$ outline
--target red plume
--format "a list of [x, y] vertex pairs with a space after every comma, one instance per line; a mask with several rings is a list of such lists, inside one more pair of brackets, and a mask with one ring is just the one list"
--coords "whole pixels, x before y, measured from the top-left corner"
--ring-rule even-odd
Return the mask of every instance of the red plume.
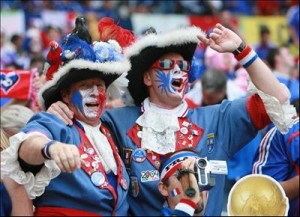
[[122, 48], [124, 48], [132, 44], [136, 39], [136, 38], [133, 32], [129, 30], [123, 28], [114, 23], [113, 19], [109, 17], [104, 17], [99, 20], [98, 25], [99, 37], [100, 35], [100, 40], [106, 42], [111, 39], [117, 41]]

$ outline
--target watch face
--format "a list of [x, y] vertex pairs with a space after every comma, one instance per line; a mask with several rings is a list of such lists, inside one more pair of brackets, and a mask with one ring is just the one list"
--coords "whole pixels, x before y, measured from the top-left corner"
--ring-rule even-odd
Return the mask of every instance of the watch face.
[[240, 54], [246, 47], [246, 45], [244, 41], [243, 40], [237, 49], [233, 51], [233, 54], [236, 55]]

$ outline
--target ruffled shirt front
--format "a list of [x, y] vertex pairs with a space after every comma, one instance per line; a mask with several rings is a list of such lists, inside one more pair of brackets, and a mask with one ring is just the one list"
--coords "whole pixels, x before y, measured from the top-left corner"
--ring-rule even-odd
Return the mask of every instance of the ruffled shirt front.
[[143, 149], [147, 149], [163, 155], [175, 151], [176, 143], [176, 132], [180, 129], [178, 119], [178, 117], [184, 117], [186, 114], [188, 109], [187, 104], [185, 101], [177, 107], [173, 109], [165, 109], [157, 106], [149, 101], [149, 98], [146, 98], [143, 103], [142, 109], [143, 113], [137, 120], [136, 123], [142, 127], [141, 140], [141, 146]]

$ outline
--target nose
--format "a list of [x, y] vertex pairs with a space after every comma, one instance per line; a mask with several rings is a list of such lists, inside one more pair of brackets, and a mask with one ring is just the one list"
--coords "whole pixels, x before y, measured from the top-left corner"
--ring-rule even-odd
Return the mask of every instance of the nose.
[[181, 70], [178, 64], [175, 64], [174, 67], [174, 73], [176, 74], [181, 72]]
[[99, 94], [99, 93], [98, 89], [96, 85], [93, 85], [91, 89], [92, 89], [91, 94], [91, 95], [98, 96]]

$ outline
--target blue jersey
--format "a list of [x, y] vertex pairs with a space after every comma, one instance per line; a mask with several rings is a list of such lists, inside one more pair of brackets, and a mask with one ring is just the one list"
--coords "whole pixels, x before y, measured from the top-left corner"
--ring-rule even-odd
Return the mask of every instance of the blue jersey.
[[[265, 136], [262, 141], [258, 150], [255, 157], [255, 162], [253, 166], [253, 173], [265, 174], [272, 177], [279, 182], [287, 180], [299, 174], [299, 118], [294, 121], [293, 126], [286, 135], [281, 134], [275, 127], [270, 130]], [[299, 216], [299, 198], [297, 198], [290, 202], [289, 216]]]
[[[93, 180], [93, 176], [89, 176], [83, 167], [71, 173], [62, 173], [54, 179], [52, 179], [42, 195], [33, 200], [34, 206], [38, 209], [45, 207], [54, 207], [63, 208], [71, 210], [78, 210], [87, 212], [91, 215], [98, 215], [107, 216], [116, 215], [127, 216], [129, 206], [127, 200], [128, 186], [124, 185], [124, 182], [129, 184], [129, 178], [123, 163], [119, 159], [117, 148], [113, 149], [112, 145], [110, 142], [118, 168], [118, 174], [112, 184], [110, 181], [112, 177], [99, 168], [96, 173], [105, 178], [105, 185], [99, 187]], [[71, 126], [66, 126], [65, 123], [54, 115], [42, 112], [33, 116], [28, 123], [22, 130], [24, 133], [39, 132], [52, 140], [59, 141], [63, 143], [76, 145], [80, 151], [83, 141], [86, 146], [86, 138], [83, 136], [84, 132], [81, 126], [75, 125]]]
[[[185, 147], [192, 147], [199, 151], [201, 157], [206, 157], [210, 160], [223, 160], [227, 161], [228, 157], [232, 156], [241, 148], [255, 137], [259, 129], [265, 127], [269, 122], [269, 120], [262, 103], [260, 99], [256, 94], [247, 98], [243, 98], [232, 101], [224, 101], [219, 105], [203, 107], [189, 110], [185, 118], [179, 118], [180, 129], [177, 135], [176, 150]], [[102, 119], [111, 129], [114, 134], [117, 143], [125, 165], [128, 169], [131, 182], [131, 190], [128, 201], [132, 214], [138, 216], [159, 216], [163, 207], [164, 199], [158, 190], [159, 175], [158, 168], [163, 157], [153, 152], [141, 149], [139, 137], [140, 128], [135, 122], [141, 114], [141, 107], [124, 107], [110, 110], [103, 114]], [[216, 185], [209, 191], [207, 206], [205, 210], [205, 215], [220, 215], [222, 210], [222, 202], [224, 191], [225, 175], [215, 175], [216, 181]], [[185, 126], [190, 127], [190, 130], [185, 129]], [[185, 144], [184, 141], [191, 141]], [[187, 135], [187, 140], [184, 139]]]
[[288, 78], [283, 76], [280, 76], [280, 74], [275, 74], [275, 75], [281, 84], [282, 83], [286, 85], [286, 86], [289, 90], [291, 94], [290, 102], [291, 102], [297, 99], [299, 100], [299, 80], [297, 79]]

